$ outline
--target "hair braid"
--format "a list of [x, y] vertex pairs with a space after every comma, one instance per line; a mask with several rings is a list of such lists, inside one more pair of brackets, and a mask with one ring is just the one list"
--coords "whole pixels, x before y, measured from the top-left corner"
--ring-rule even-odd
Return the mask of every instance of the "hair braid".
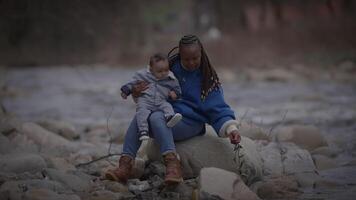
[[201, 50], [201, 61], [200, 68], [202, 73], [202, 77], [201, 84], [202, 82], [201, 95], [201, 100], [205, 100], [205, 99], [209, 94], [212, 91], [220, 86], [220, 82], [217, 74], [215, 70], [211, 64], [203, 46], [200, 41], [198, 37], [194, 35], [184, 35], [179, 42], [179, 46], [173, 48], [168, 54], [170, 67], [173, 63], [179, 56], [179, 53], [178, 53], [171, 55], [172, 52], [180, 47], [187, 45], [197, 44], [200, 46]]

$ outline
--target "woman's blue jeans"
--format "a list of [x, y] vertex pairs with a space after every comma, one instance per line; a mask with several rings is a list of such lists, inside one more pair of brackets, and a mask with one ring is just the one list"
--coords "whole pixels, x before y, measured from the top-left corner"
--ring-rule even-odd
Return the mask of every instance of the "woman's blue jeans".
[[[198, 122], [188, 118], [183, 117], [181, 121], [178, 124], [171, 128], [168, 128], [166, 124], [166, 120], [162, 111], [156, 111], [151, 114], [148, 120], [150, 129], [150, 137], [153, 137], [160, 146], [160, 151], [162, 155], [168, 152], [175, 152], [175, 145], [174, 141], [180, 141], [202, 134], [205, 129], [205, 124], [201, 122]], [[126, 133], [123, 148], [122, 154], [128, 155], [132, 157], [136, 157], [136, 154], [141, 144], [141, 141], [139, 141], [139, 137], [138, 128], [135, 115]]]

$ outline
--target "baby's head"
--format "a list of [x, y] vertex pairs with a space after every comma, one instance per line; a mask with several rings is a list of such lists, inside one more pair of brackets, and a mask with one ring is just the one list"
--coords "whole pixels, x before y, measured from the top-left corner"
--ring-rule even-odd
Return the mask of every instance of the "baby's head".
[[158, 80], [163, 79], [167, 77], [169, 73], [169, 65], [167, 56], [164, 55], [160, 53], [157, 53], [150, 57], [149, 66], [150, 71]]

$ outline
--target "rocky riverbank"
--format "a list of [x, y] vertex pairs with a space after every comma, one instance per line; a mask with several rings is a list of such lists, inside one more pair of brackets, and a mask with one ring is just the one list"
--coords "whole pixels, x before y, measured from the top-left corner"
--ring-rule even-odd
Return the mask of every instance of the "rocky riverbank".
[[[226, 99], [239, 115], [241, 121], [242, 149], [237, 149], [225, 139], [217, 138], [211, 128], [207, 127], [207, 134], [176, 144], [184, 169], [185, 182], [176, 187], [166, 187], [163, 182], [165, 168], [160, 159], [153, 140], [144, 145], [135, 163], [136, 176], [126, 185], [102, 179], [102, 175], [104, 171], [115, 166], [119, 157], [124, 133], [134, 113], [134, 106], [132, 102], [119, 99], [118, 90], [121, 84], [128, 80], [133, 70], [108, 68], [68, 67], [57, 68], [31, 68], [5, 70], [1, 95], [4, 108], [1, 112], [0, 157], [0, 199], [198, 199], [302, 199], [353, 199], [356, 193], [356, 145], [355, 141], [356, 125], [356, 85], [347, 73], [333, 75], [343, 78], [331, 79], [326, 73], [319, 75], [323, 78], [312, 79], [293, 71], [253, 72], [220, 71]], [[109, 154], [115, 155], [92, 163], [87, 163]]]

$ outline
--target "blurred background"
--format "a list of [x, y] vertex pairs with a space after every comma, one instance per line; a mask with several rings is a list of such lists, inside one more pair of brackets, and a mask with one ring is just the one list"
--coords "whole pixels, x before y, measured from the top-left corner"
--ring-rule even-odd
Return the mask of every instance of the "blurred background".
[[70, 64], [92, 64], [103, 63], [111, 65], [137, 66], [147, 63], [147, 57], [156, 51], [167, 52], [173, 47], [177, 45], [179, 39], [182, 35], [192, 33], [200, 36], [214, 63], [224, 67], [266, 66], [264, 65], [299, 63], [328, 65], [333, 65], [349, 59], [355, 60], [356, 32], [356, 2], [352, 0], [191, 0], [159, 0], [145, 1], [107, 0], [103, 1], [89, 0], [72, 0], [58, 1], [36, 0], [0, 0], [0, 65], [11, 66], [34, 66]]

